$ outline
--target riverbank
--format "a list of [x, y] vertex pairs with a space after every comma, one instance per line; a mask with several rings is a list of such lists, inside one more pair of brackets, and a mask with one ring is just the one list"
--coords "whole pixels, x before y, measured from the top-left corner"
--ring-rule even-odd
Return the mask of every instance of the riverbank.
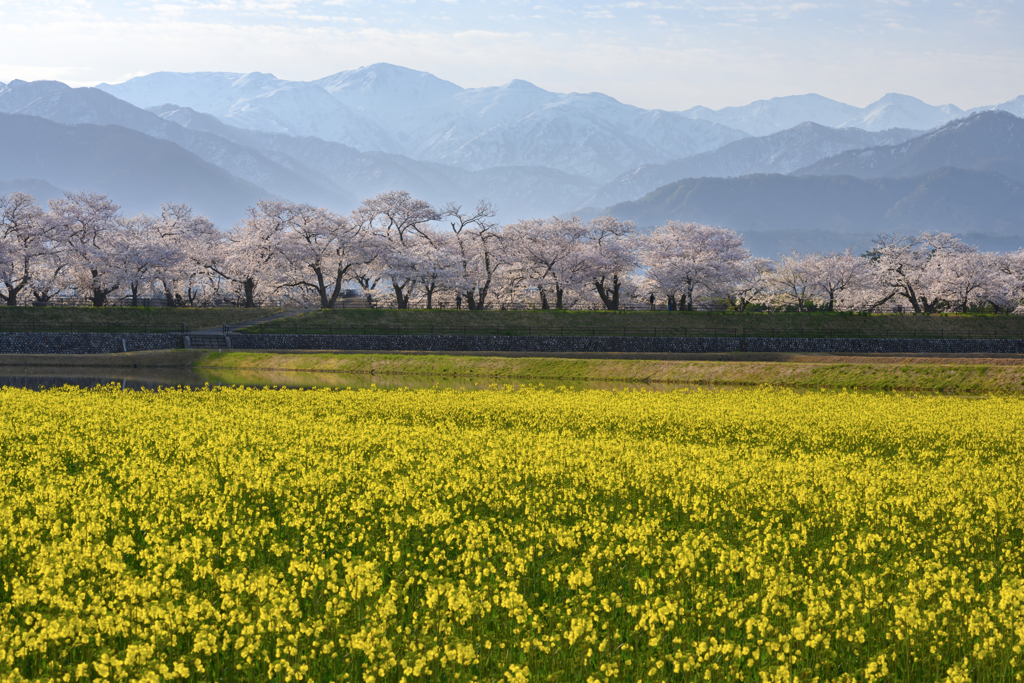
[[194, 363], [196, 368], [329, 373], [348, 375], [412, 376], [550, 382], [609, 382], [702, 385], [769, 385], [812, 388], [900, 389], [965, 393], [1016, 392], [1024, 391], [1024, 358], [1017, 356], [998, 357], [900, 356], [817, 356], [813, 354], [722, 354], [688, 354], [688, 358], [528, 357], [521, 355], [367, 354], [279, 353], [228, 352], [207, 354]]
[[44, 354], [0, 354], [0, 369], [31, 366], [39, 368], [128, 369], [162, 368], [203, 370], [223, 374], [227, 371], [324, 374], [389, 378], [398, 382], [402, 377], [530, 382], [612, 382], [639, 385], [714, 385], [755, 386], [764, 384], [793, 387], [919, 390], [961, 393], [1024, 392], [1024, 356], [971, 354], [967, 355], [929, 354], [843, 355], [780, 353], [640, 354], [592, 353], [533, 354], [517, 353], [393, 353], [389, 354], [294, 352], [216, 352], [180, 349], [109, 354], [70, 355]]
[[160, 368], [189, 368], [210, 352], [201, 350], [173, 349], [164, 349], [107, 354], [0, 354], [0, 367], [16, 367], [27, 366], [61, 368], [66, 367], [101, 368], [137, 368], [141, 367]]

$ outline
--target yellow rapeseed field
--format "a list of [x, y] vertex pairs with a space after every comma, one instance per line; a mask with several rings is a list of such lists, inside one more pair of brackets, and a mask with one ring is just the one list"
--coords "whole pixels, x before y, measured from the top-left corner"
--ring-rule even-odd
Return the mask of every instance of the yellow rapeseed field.
[[713, 681], [1011, 681], [1024, 679], [1024, 399], [770, 390], [633, 392], [508, 389], [481, 392], [221, 389], [124, 392], [114, 389], [0, 390], [0, 678], [7, 680], [442, 681], [708, 680]]

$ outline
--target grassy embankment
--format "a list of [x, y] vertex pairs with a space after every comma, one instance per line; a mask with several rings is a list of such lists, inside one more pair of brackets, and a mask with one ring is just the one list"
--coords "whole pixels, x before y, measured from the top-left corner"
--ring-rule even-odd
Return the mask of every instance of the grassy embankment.
[[[983, 314], [947, 315], [868, 315], [844, 313], [767, 313], [630, 311], [487, 311], [347, 309], [311, 312], [247, 328], [239, 332], [334, 334], [392, 334], [453, 333], [514, 335], [619, 336], [705, 336], [845, 337], [988, 337], [1024, 338], [1024, 316]], [[255, 320], [278, 313], [280, 309], [112, 307], [108, 308], [0, 306], [0, 330], [79, 331], [179, 331], [183, 324], [195, 330]]]
[[431, 333], [464, 334], [603, 336], [727, 336], [810, 337], [919, 337], [952, 338], [1007, 337], [1024, 338], [1024, 316], [983, 314], [897, 315], [885, 314], [867, 315], [847, 313], [760, 313], [639, 311], [623, 312], [601, 311], [486, 311], [349, 309], [313, 312], [248, 328], [244, 332], [256, 333], [359, 334]]
[[471, 380], [557, 383], [596, 382], [661, 385], [666, 386], [686, 384], [751, 386], [766, 384], [789, 387], [924, 390], [963, 393], [1024, 392], [1024, 356], [1003, 357], [930, 355], [836, 356], [812, 354], [754, 353], [708, 354], [588, 354], [584, 357], [530, 357], [523, 354], [482, 354], [468, 355], [415, 353], [387, 354], [295, 352], [279, 353], [227, 352], [218, 354], [200, 350], [168, 350], [108, 354], [80, 355], [0, 354], [0, 367], [71, 368], [192, 368], [220, 383], [252, 382], [295, 385], [297, 375], [374, 376], [399, 380], [404, 377]]
[[[423, 354], [209, 353], [193, 350], [168, 350], [108, 355], [0, 355], [0, 365], [54, 367], [197, 367], [229, 377], [231, 371], [292, 373], [317, 372], [345, 375], [376, 375], [531, 381], [695, 384], [936, 390], [977, 393], [1024, 390], [1024, 357], [883, 356], [828, 356], [813, 354], [588, 354], [555, 354], [542, 358], [518, 354]], [[460, 324], [471, 332], [513, 334], [698, 334], [702, 331], [790, 336], [1006, 336], [1024, 334], [1024, 316], [962, 315], [921, 316], [824, 314], [764, 314], [629, 312], [348, 310], [317, 312], [257, 327], [260, 331], [341, 332], [380, 331], [413, 333], [454, 328]], [[273, 309], [0, 308], [0, 324], [35, 322], [41, 327], [109, 325], [118, 329], [180, 329], [182, 321], [194, 330], [226, 323], [235, 324], [273, 314]]]
[[499, 357], [422, 354], [341, 354], [297, 353], [288, 354], [232, 352], [210, 353], [196, 360], [193, 367], [205, 369], [222, 381], [231, 381], [232, 374], [258, 371], [273, 380], [274, 373], [306, 372], [363, 375], [482, 379], [524, 382], [607, 382], [718, 385], [765, 385], [817, 388], [897, 389], [975, 393], [1024, 391], [1024, 358], [966, 358], [903, 356], [866, 357], [822, 356], [807, 354], [696, 354], [685, 360], [604, 358]]
[[193, 331], [225, 324], [234, 324], [262, 318], [278, 313], [282, 309], [270, 308], [247, 309], [243, 308], [177, 308], [113, 307], [94, 308], [86, 307], [66, 307], [0, 306], [0, 331], [79, 332], [174, 332], [181, 331], [183, 324]]

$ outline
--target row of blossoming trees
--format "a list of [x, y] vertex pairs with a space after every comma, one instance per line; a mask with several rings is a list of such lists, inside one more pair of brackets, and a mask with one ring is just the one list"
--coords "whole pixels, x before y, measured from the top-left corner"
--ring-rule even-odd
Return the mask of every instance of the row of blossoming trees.
[[792, 254], [775, 261], [751, 256], [736, 232], [692, 223], [669, 222], [646, 234], [630, 223], [603, 216], [588, 222], [573, 218], [532, 219], [500, 227], [493, 206], [483, 201], [470, 211], [452, 203], [439, 209], [398, 191], [374, 196], [346, 217], [322, 208], [279, 201], [260, 201], [230, 230], [222, 231], [184, 205], [166, 205], [160, 216], [125, 216], [106, 196], [81, 193], [50, 201], [47, 212], [31, 196], [17, 193], [0, 197], [0, 298], [9, 306], [67, 296], [86, 297], [99, 307], [115, 297], [137, 304], [141, 297], [160, 297], [169, 305], [202, 305], [228, 301], [251, 307], [267, 299], [288, 299], [332, 309], [346, 292], [357, 290], [372, 303], [400, 307], [463, 304], [470, 309], [527, 305], [551, 308], [591, 306], [612, 309], [663, 306], [681, 311], [724, 303], [741, 310], [752, 304], [777, 308], [849, 310], [963, 311], [980, 306], [999, 311], [1020, 310], [1024, 291], [1024, 253], [982, 253], [948, 234], [882, 235], [869, 253]]

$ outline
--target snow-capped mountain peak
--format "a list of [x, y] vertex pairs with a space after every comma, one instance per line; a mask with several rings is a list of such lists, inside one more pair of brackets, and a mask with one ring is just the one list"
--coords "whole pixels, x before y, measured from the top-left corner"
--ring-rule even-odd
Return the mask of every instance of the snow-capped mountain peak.
[[[955, 105], [934, 106], [912, 97], [891, 92], [863, 109], [811, 93], [771, 98], [715, 111], [699, 106], [683, 112], [648, 110], [626, 104], [600, 93], [554, 93], [518, 78], [499, 86], [466, 88], [424, 72], [383, 62], [336, 73], [314, 81], [287, 81], [265, 73], [158, 73], [99, 88], [143, 108], [171, 103], [215, 116], [227, 124], [252, 130], [317, 137], [361, 150], [398, 153], [420, 160], [481, 169], [503, 166], [544, 166], [603, 182], [641, 164], [658, 164], [711, 150], [749, 135], [765, 136], [808, 122], [833, 128], [858, 128], [875, 132], [896, 128], [928, 130], [964, 115]], [[1024, 108], [1024, 102], [1005, 106]]]
[[1024, 94], [1009, 101], [996, 105], [980, 107], [971, 110], [967, 113], [974, 113], [980, 111], [997, 110], [1009, 112], [1019, 117], [1024, 117]]
[[255, 72], [246, 74], [218, 72], [184, 73], [161, 72], [132, 79], [122, 84], [101, 84], [98, 88], [144, 109], [171, 103], [216, 116], [228, 124], [253, 130], [317, 137], [346, 144], [362, 150], [397, 152], [401, 149], [381, 126], [362, 116], [357, 115], [322, 87], [313, 83], [281, 80], [271, 74]]
[[954, 105], [933, 106], [913, 97], [896, 93], [888, 93], [880, 99], [864, 108], [859, 115], [844, 123], [842, 127], [852, 127], [875, 131], [886, 130], [890, 128], [910, 128], [920, 130], [927, 130], [943, 124], [950, 120], [964, 115], [963, 111]]
[[690, 117], [712, 121], [741, 130], [755, 136], [762, 136], [785, 130], [804, 122], [809, 121], [832, 127], [838, 127], [855, 116], [859, 111], [856, 107], [832, 100], [816, 94], [806, 94], [780, 97], [756, 101], [744, 106], [728, 107], [715, 111], [702, 107], [696, 107], [682, 113]]
[[716, 111], [699, 106], [683, 112], [686, 116], [712, 121], [735, 128], [756, 136], [763, 136], [791, 128], [803, 122], [808, 121], [835, 128], [858, 128], [875, 132], [896, 128], [927, 130], [964, 115], [961, 109], [951, 104], [933, 106], [913, 97], [896, 93], [890, 93], [863, 108], [852, 106], [815, 94], [780, 97], [756, 101], [744, 106], [724, 108]]
[[427, 73], [385, 63], [378, 63], [368, 66], [340, 72], [312, 82], [320, 86], [351, 107], [358, 109], [361, 104], [381, 98], [393, 99], [403, 96], [418, 101], [429, 101], [449, 97], [463, 90], [460, 86]]
[[62, 83], [54, 81], [43, 81], [27, 82], [19, 79], [15, 79], [0, 88], [0, 98], [4, 103], [4, 111], [11, 113], [41, 98], [60, 92], [70, 90], [70, 87]]

